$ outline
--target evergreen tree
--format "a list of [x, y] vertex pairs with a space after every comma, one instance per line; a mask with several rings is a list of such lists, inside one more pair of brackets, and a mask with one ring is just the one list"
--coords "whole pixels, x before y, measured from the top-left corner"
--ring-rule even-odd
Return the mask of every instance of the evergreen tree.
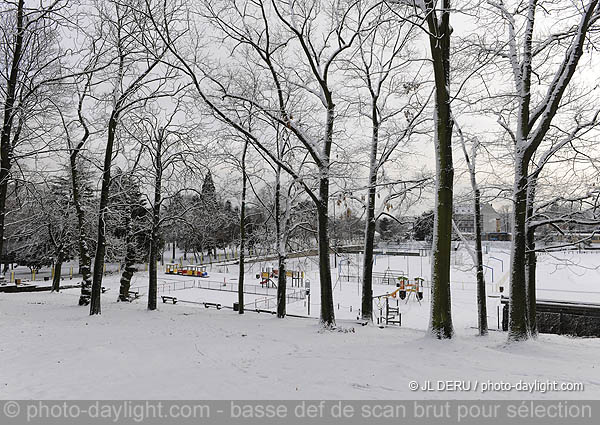
[[217, 202], [216, 191], [212, 176], [212, 174], [209, 169], [203, 183], [201, 192], [202, 196], [202, 200], [205, 205], [210, 206], [216, 206]]
[[132, 173], [118, 170], [111, 184], [111, 213], [107, 220], [110, 226], [107, 241], [107, 253], [109, 258], [113, 257], [123, 265], [122, 275], [120, 280], [119, 301], [127, 301], [132, 277], [137, 270], [134, 264], [144, 262], [148, 255], [149, 239], [149, 226], [146, 200], [141, 192], [140, 185], [136, 177]]
[[414, 229], [413, 236], [415, 240], [426, 241], [431, 242], [433, 237], [434, 211], [430, 210], [422, 213], [416, 220], [414, 224]]

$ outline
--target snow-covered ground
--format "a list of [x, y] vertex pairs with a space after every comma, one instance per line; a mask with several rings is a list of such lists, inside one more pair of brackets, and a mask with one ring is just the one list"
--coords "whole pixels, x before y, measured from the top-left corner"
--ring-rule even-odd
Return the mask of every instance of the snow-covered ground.
[[[437, 341], [426, 336], [430, 300], [426, 291], [423, 303], [400, 301], [403, 327], [363, 327], [355, 323], [360, 297], [357, 283], [336, 281], [334, 295], [339, 327], [349, 332], [323, 331], [318, 327], [319, 295], [317, 269], [312, 259], [302, 259], [291, 262], [293, 267], [303, 270], [311, 283], [311, 317], [278, 319], [271, 315], [249, 311], [241, 317], [230, 309], [209, 309], [191, 304], [159, 304], [158, 312], [145, 311], [146, 297], [130, 303], [116, 303], [118, 276], [106, 276], [104, 285], [112, 289], [103, 295], [102, 316], [89, 317], [87, 308], [77, 306], [78, 289], [68, 289], [58, 294], [44, 293], [0, 294], [0, 398], [94, 398], [259, 399], [304, 398], [404, 399], [429, 398], [594, 399], [600, 397], [600, 340], [541, 334], [536, 341], [507, 345], [504, 332], [492, 332], [485, 338], [475, 336], [476, 310], [472, 272], [468, 269], [469, 257], [464, 252], [453, 260], [453, 315], [457, 337], [450, 341]], [[600, 300], [599, 254], [568, 253], [558, 257], [540, 256], [539, 276], [540, 298]], [[483, 382], [512, 382], [582, 382], [585, 391], [561, 392], [481, 391]], [[376, 270], [382, 272], [387, 268], [405, 271], [411, 278], [421, 275], [427, 280], [429, 271], [429, 257], [381, 257], [377, 259]], [[170, 292], [181, 300], [215, 302], [230, 306], [238, 297], [234, 292], [190, 288]], [[478, 381], [470, 391], [411, 391], [408, 383], [440, 380]], [[508, 270], [508, 252], [496, 249], [486, 255], [486, 264], [494, 267], [494, 283], [488, 272], [489, 292], [497, 295], [497, 288], [504, 280], [500, 260], [504, 261], [504, 272]], [[212, 269], [210, 281], [236, 283], [237, 269], [231, 265], [228, 270]], [[342, 262], [342, 273], [359, 268], [356, 256], [347, 256], [350, 264]], [[307, 306], [303, 301], [289, 305], [289, 313], [306, 314]], [[145, 292], [146, 276], [141, 273], [134, 275], [133, 285]], [[495, 301], [493, 297], [488, 304], [490, 328], [495, 328]], [[258, 284], [254, 275], [262, 265], [258, 264], [246, 276], [247, 284]], [[392, 291], [392, 286], [376, 285], [375, 294]], [[275, 293], [271, 288], [268, 295], [245, 295], [248, 302]], [[162, 276], [163, 283], [187, 279]]]

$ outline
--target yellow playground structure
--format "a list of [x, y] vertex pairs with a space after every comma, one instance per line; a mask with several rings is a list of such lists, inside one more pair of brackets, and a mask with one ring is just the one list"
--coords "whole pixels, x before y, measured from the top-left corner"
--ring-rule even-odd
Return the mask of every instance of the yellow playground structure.
[[167, 274], [171, 274], [175, 275], [178, 274], [178, 271], [180, 267], [179, 264], [175, 263], [169, 263], [165, 265], [165, 273]]
[[165, 265], [165, 273], [168, 274], [206, 278], [210, 277], [209, 276], [206, 270], [206, 266], [200, 265], [189, 265], [181, 266], [175, 263], [170, 263]]
[[[279, 275], [279, 270], [271, 267], [261, 269], [263, 270], [260, 273], [256, 274], [256, 278], [260, 280], [261, 285], [276, 287], [275, 281]], [[304, 287], [304, 272], [291, 270], [286, 270], [286, 278], [291, 279], [291, 287]]]

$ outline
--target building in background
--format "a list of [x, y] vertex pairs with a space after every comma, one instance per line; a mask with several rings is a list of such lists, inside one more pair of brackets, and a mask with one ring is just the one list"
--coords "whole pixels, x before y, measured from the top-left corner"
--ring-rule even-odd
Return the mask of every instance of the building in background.
[[[487, 203], [481, 203], [482, 228], [483, 238], [485, 240], [491, 239], [488, 236], [496, 240], [506, 240], [506, 238], [500, 238], [497, 234], [508, 233], [502, 227], [502, 217], [494, 208], [491, 204]], [[470, 203], [456, 205], [454, 209], [454, 220], [460, 232], [466, 235], [474, 235], [475, 231], [474, 226], [474, 205]]]

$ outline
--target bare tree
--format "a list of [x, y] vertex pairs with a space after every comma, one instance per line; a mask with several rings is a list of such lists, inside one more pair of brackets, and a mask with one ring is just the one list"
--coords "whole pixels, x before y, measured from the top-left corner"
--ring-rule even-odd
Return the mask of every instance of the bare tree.
[[[217, 77], [211, 76], [206, 68], [198, 67], [199, 63], [190, 59], [177, 42], [179, 35], [173, 31], [174, 21], [172, 14], [163, 8], [158, 10], [147, 1], [148, 11], [177, 62], [173, 64], [189, 76], [198, 94], [215, 116], [249, 138], [255, 147], [259, 149], [275, 163], [281, 164], [283, 170], [291, 175], [305, 189], [317, 208], [319, 231], [318, 235], [321, 296], [321, 323], [326, 326], [335, 326], [335, 320], [329, 258], [328, 211], [331, 153], [334, 138], [335, 106], [331, 76], [334, 70], [333, 66], [343, 52], [351, 47], [362, 30], [373, 7], [363, 10], [362, 3], [357, 2], [342, 8], [337, 7], [327, 8], [316, 0], [306, 7], [281, 1], [234, 2], [228, 1], [216, 4], [207, 4], [204, 12], [226, 37], [226, 42], [245, 46], [244, 54], [251, 53], [263, 71], [263, 78], [274, 98], [251, 99], [236, 91], [227, 83]], [[311, 187], [304, 177], [299, 175], [287, 164], [281, 162], [267, 147], [262, 136], [251, 131], [242, 124], [228, 108], [239, 103], [252, 105], [271, 121], [276, 121], [289, 128], [301, 145], [309, 154], [315, 165], [317, 177], [315, 187]], [[317, 136], [296, 119], [290, 105], [285, 96], [284, 84], [293, 84], [298, 89], [304, 88], [317, 99], [321, 113], [321, 134]], [[279, 63], [280, 50], [293, 48], [298, 45], [301, 53], [301, 67], [290, 72], [288, 63]], [[286, 76], [290, 78], [297, 71], [294, 81], [286, 81]], [[281, 32], [284, 36], [275, 38], [273, 32]], [[325, 25], [320, 25], [321, 19], [327, 17]], [[204, 84], [206, 75], [211, 86]]]
[[470, 155], [467, 149], [467, 141], [460, 126], [455, 123], [457, 132], [468, 170], [471, 187], [473, 194], [473, 215], [475, 235], [475, 247], [474, 252], [470, 251], [476, 271], [477, 289], [478, 323], [479, 336], [484, 336], [488, 334], [486, 293], [486, 286], [484, 274], [482, 240], [481, 190], [477, 181], [477, 172], [476, 161], [480, 143], [479, 139], [475, 138], [471, 139], [471, 150]]
[[152, 197], [147, 195], [149, 207], [149, 225], [150, 245], [148, 259], [149, 264], [148, 291], [148, 310], [156, 310], [157, 306], [158, 283], [157, 275], [160, 250], [164, 240], [162, 235], [166, 226], [178, 222], [192, 206], [185, 208], [178, 212], [170, 211], [165, 212], [164, 206], [190, 187], [185, 178], [186, 170], [191, 170], [190, 157], [200, 162], [198, 152], [194, 150], [190, 135], [191, 129], [179, 123], [181, 110], [178, 97], [174, 96], [175, 105], [160, 107], [154, 103], [149, 104], [143, 109], [138, 111], [130, 117], [127, 132], [131, 140], [135, 140], [141, 148], [141, 158], [139, 162], [141, 178], [145, 180], [146, 186], [152, 188]]
[[[93, 67], [100, 57], [92, 52], [92, 59], [87, 68], [88, 72], [73, 83], [77, 87], [76, 120], [70, 122], [63, 111], [64, 105], [57, 105], [64, 131], [69, 159], [69, 164], [72, 198], [77, 217], [79, 268], [82, 275], [81, 291], [78, 305], [89, 305], [91, 294], [91, 262], [89, 242], [82, 196], [82, 180], [81, 176], [82, 154], [91, 135], [90, 127], [84, 115], [84, 101], [89, 97], [93, 78]], [[77, 141], [73, 139], [77, 136], [73, 134], [72, 124], [79, 126], [82, 132]]]
[[[593, 135], [600, 125], [600, 109], [591, 101], [587, 108], [578, 108], [574, 123], [566, 133], [567, 123], [551, 128], [544, 138], [548, 143], [537, 149], [536, 153], [541, 153], [532, 157], [528, 176], [528, 187], [526, 231], [526, 245], [527, 249], [526, 272], [528, 303], [528, 318], [531, 335], [537, 336], [536, 301], [536, 267], [537, 263], [536, 250], [536, 231], [549, 225], [563, 235], [570, 232], [564, 232], [559, 226], [583, 225], [588, 228], [598, 224], [598, 214], [595, 205], [598, 195], [585, 179], [577, 184], [569, 184], [569, 193], [558, 195], [556, 188], [548, 199], [538, 195], [539, 182], [547, 166], [553, 162], [558, 162], [563, 164], [571, 162], [574, 168], [582, 169], [585, 162], [593, 164], [597, 158], [584, 152], [595, 152], [595, 141], [586, 140], [586, 135]], [[578, 236], [573, 238], [572, 242], [575, 246], [588, 236]], [[572, 158], [565, 157], [564, 150], [572, 150]], [[556, 183], [550, 183], [549, 187], [557, 187]], [[589, 113], [590, 106], [597, 109]], [[587, 119], [582, 116], [588, 115]], [[595, 168], [593, 172], [598, 173]]]
[[[58, 46], [58, 30], [68, 19], [67, 2], [58, 0], [38, 4], [32, 7], [27, 6], [24, 0], [14, 2], [3, 2], [0, 11], [0, 23], [2, 36], [0, 63], [3, 69], [2, 102], [3, 113], [0, 140], [0, 256], [3, 253], [6, 201], [11, 173], [11, 169], [17, 160], [40, 152], [41, 148], [32, 146], [35, 139], [42, 141], [43, 130], [37, 133], [34, 127], [41, 122], [40, 117], [45, 114], [51, 94], [50, 84], [61, 79], [60, 63], [63, 53]], [[19, 146], [25, 134], [27, 141], [26, 152], [19, 152]]]
[[436, 183], [434, 229], [432, 247], [431, 277], [432, 293], [429, 332], [439, 339], [451, 338], [454, 332], [452, 322], [450, 280], [450, 263], [453, 199], [454, 172], [452, 152], [452, 137], [454, 121], [451, 110], [450, 79], [451, 70], [450, 64], [451, 40], [452, 28], [450, 24], [451, 0], [396, 0], [391, 2], [402, 6], [411, 5], [419, 15], [410, 21], [424, 30], [428, 37], [434, 80], [434, 142], [436, 166]]
[[152, 39], [153, 32], [150, 23], [137, 13], [139, 9], [136, 4], [125, 4], [115, 1], [106, 2], [106, 7], [99, 6], [99, 18], [102, 23], [101, 29], [110, 32], [111, 42], [117, 68], [108, 70], [116, 74], [112, 81], [113, 90], [110, 100], [111, 108], [106, 130], [106, 140], [104, 160], [102, 168], [102, 184], [100, 194], [97, 233], [97, 245], [94, 261], [90, 309], [90, 315], [101, 314], [100, 300], [106, 244], [106, 217], [109, 206], [109, 189], [111, 181], [111, 170], [119, 123], [122, 117], [129, 110], [163, 94], [165, 79], [164, 75], [153, 73], [161, 61], [164, 50], [159, 40]]
[[[530, 184], [529, 173], [532, 159], [545, 138], [562, 104], [563, 97], [583, 55], [586, 38], [600, 16], [598, 0], [591, 0], [579, 5], [558, 5], [549, 9], [537, 0], [530, 0], [526, 5], [516, 4], [509, 5], [503, 1], [489, 2], [501, 17], [508, 30], [508, 38], [499, 55], [507, 60], [512, 70], [517, 108], [515, 125], [511, 128], [510, 121], [500, 117], [499, 123], [506, 130], [514, 144], [514, 186], [513, 195], [514, 211], [513, 238], [511, 258], [509, 340], [514, 341], [528, 339], [534, 334], [532, 327], [530, 309], [535, 310], [535, 303], [530, 303], [536, 295], [528, 285], [527, 271], [528, 253], [527, 216], [532, 212], [531, 201], [536, 189]], [[540, 40], [536, 40], [536, 14], [541, 10], [548, 14], [553, 12], [562, 16], [570, 15], [575, 18], [565, 23], [565, 27], [557, 29]], [[535, 83], [534, 70], [535, 66], [544, 66], [546, 75], [550, 76], [549, 82]], [[563, 57], [556, 61], [547, 61], [548, 58], [557, 57], [556, 53], [548, 54], [560, 46], [566, 46]]]
[[[420, 87], [425, 79], [422, 75], [422, 62], [420, 67], [415, 52], [411, 51], [411, 45], [416, 39], [417, 27], [407, 21], [413, 9], [407, 8], [397, 10], [395, 16], [390, 10], [388, 4], [382, 3], [379, 8], [379, 23], [369, 31], [360, 34], [357, 49], [345, 64], [358, 80], [357, 86], [359, 99], [357, 99], [359, 113], [369, 120], [371, 131], [370, 150], [366, 203], [355, 197], [365, 208], [364, 252], [362, 282], [362, 319], [371, 321], [373, 300], [372, 281], [376, 224], [379, 217], [389, 212], [391, 203], [405, 194], [405, 190], [386, 190], [397, 184], [401, 186], [404, 180], [381, 182], [381, 175], [386, 163], [397, 158], [393, 155], [402, 147], [406, 146], [412, 134], [424, 120], [423, 111], [428, 102], [427, 95], [423, 95]], [[381, 190], [388, 193], [380, 203], [383, 208], [377, 206], [377, 197]], [[360, 100], [362, 89], [366, 90], [367, 101]], [[407, 185], [413, 188], [421, 186], [416, 180]], [[398, 96], [403, 96], [400, 103]], [[403, 19], [397, 17], [401, 14]]]

